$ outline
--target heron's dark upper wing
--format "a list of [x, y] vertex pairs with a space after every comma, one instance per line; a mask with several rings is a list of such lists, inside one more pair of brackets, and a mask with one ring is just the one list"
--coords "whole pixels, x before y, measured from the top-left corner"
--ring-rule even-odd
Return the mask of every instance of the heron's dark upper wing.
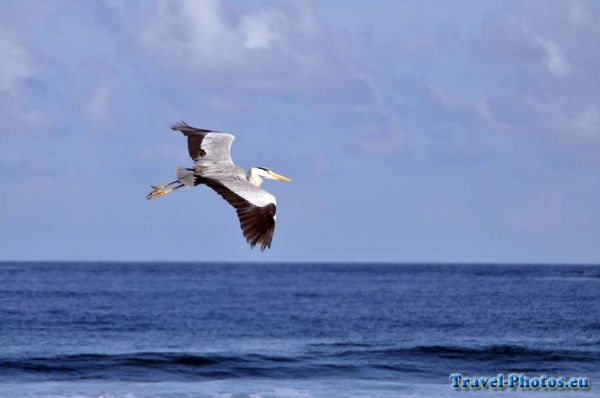
[[235, 138], [233, 135], [225, 133], [191, 127], [184, 122], [181, 122], [172, 126], [173, 130], [179, 131], [187, 137], [188, 145], [188, 149], [190, 156], [196, 163], [196, 168], [211, 168], [211, 166], [219, 167], [226, 166], [230, 166], [234, 164], [231, 158], [230, 151], [232, 142]]
[[260, 245], [262, 251], [271, 246], [276, 222], [276, 202], [273, 196], [260, 188], [255, 187], [246, 181], [240, 180], [220, 180], [209, 178], [200, 178], [198, 182], [206, 184], [215, 191], [236, 209], [240, 223], [241, 228], [245, 238], [252, 248], [258, 244]]

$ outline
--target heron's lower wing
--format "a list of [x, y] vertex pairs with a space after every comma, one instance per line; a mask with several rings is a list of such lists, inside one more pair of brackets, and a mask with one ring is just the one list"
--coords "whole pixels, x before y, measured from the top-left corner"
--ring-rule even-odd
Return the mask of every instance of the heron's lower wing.
[[204, 183], [215, 191], [236, 209], [242, 231], [245, 238], [252, 248], [258, 244], [260, 245], [263, 251], [271, 246], [276, 222], [276, 202], [273, 196], [260, 188], [255, 187], [246, 181], [242, 180], [228, 179], [220, 180], [209, 178], [201, 177], [199, 182]]

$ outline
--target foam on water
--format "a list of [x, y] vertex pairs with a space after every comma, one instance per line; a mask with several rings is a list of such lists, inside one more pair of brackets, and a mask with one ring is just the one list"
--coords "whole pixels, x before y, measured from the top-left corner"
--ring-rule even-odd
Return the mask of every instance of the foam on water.
[[[350, 380], [314, 380], [310, 381], [288, 380], [267, 381], [263, 380], [251, 380], [196, 382], [167, 382], [145, 383], [94, 381], [72, 382], [65, 383], [57, 382], [47, 382], [16, 384], [0, 384], [0, 398], [333, 398], [456, 398], [463, 395], [469, 398], [513, 398], [521, 396], [530, 396], [534, 398], [555, 398], [565, 395], [561, 391], [480, 391], [458, 392], [452, 390], [448, 384], [429, 384]], [[596, 398], [600, 396], [594, 389], [583, 392], [571, 392], [567, 395]]]

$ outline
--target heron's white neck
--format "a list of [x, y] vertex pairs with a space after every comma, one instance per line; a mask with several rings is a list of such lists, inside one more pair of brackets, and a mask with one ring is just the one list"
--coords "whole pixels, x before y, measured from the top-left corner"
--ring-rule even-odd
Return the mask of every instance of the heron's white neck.
[[262, 185], [263, 181], [260, 174], [262, 170], [252, 167], [248, 172], [247, 176], [247, 180], [253, 185], [256, 187], [260, 187]]

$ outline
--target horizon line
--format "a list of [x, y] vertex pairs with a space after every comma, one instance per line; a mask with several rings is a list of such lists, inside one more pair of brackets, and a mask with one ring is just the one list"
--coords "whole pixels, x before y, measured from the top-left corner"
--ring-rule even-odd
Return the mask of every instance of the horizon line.
[[275, 265], [273, 264], [292, 265], [298, 264], [305, 265], [365, 265], [424, 266], [431, 265], [440, 266], [600, 266], [600, 262], [507, 262], [491, 261], [487, 262], [477, 261], [374, 261], [297, 261], [253, 261], [237, 260], [233, 261], [223, 260], [116, 260], [91, 260], [93, 259], [79, 260], [10, 260], [0, 259], [0, 264], [11, 263], [66, 263], [71, 264], [75, 263], [86, 264], [160, 264], [189, 265], [193, 264], [198, 265]]

